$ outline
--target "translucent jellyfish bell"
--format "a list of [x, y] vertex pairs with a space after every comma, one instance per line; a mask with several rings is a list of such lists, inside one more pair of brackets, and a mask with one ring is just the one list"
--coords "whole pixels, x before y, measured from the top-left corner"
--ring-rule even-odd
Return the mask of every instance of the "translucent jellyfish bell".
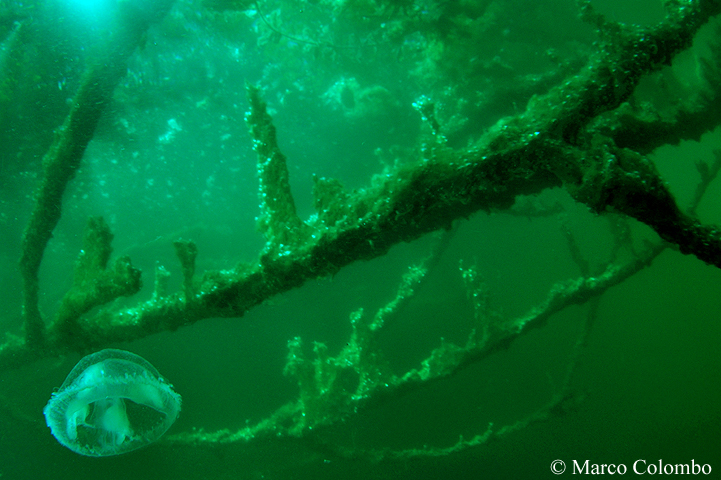
[[79, 454], [89, 456], [107, 456], [125, 453], [145, 446], [159, 439], [175, 421], [181, 409], [181, 398], [150, 363], [139, 356], [129, 352], [115, 349], [106, 349], [85, 357], [74, 367], [58, 391], [54, 393], [43, 411], [52, 433], [61, 444]]

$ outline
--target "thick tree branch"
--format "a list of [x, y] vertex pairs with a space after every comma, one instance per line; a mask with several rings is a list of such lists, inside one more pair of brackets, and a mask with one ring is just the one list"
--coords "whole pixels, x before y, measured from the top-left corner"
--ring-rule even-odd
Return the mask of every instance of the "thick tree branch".
[[108, 51], [105, 57], [98, 60], [87, 69], [66, 120], [56, 133], [55, 139], [43, 161], [43, 176], [35, 195], [35, 204], [29, 221], [23, 234], [20, 267], [24, 287], [23, 312], [27, 347], [40, 348], [46, 343], [44, 323], [38, 305], [38, 274], [44, 251], [61, 216], [63, 195], [67, 185], [77, 172], [86, 148], [92, 138], [101, 115], [112, 98], [112, 94], [119, 81], [125, 76], [128, 59], [142, 40], [143, 35], [151, 23], [163, 17], [172, 4], [172, 0], [165, 0], [140, 8], [128, 1], [118, 9], [119, 20], [114, 34], [108, 43]]
[[[681, 212], [652, 165], [639, 154], [616, 147], [612, 141], [587, 128], [594, 117], [617, 107], [629, 97], [641, 77], [670, 62], [674, 55], [688, 46], [699, 27], [721, 11], [721, 1], [701, 0], [677, 3], [666, 20], [651, 28], [604, 26], [604, 40], [597, 53], [580, 73], [542, 96], [532, 99], [523, 114], [501, 120], [469, 150], [453, 150], [439, 143], [428, 147], [421, 157], [373, 180], [370, 188], [347, 194], [336, 181], [316, 181], [318, 215], [300, 226], [293, 216], [282, 218], [285, 212], [294, 213], [289, 189], [283, 186], [285, 159], [278, 154], [268, 117], [260, 100], [251, 98], [252, 111], [249, 121], [260, 155], [272, 163], [261, 171], [261, 193], [275, 192], [264, 213], [275, 226], [265, 232], [270, 244], [254, 265], [223, 271], [211, 271], [204, 274], [191, 301], [184, 295], [157, 296], [131, 309], [118, 312], [103, 311], [91, 317], [79, 319], [74, 329], [75, 345], [52, 343], [46, 353], [83, 348], [98, 348], [116, 341], [128, 341], [212, 317], [239, 317], [255, 305], [314, 278], [326, 276], [355, 261], [376, 258], [401, 241], [409, 241], [477, 212], [510, 208], [518, 195], [533, 195], [547, 188], [565, 185], [577, 199], [599, 212], [611, 207], [650, 225], [666, 240], [677, 243], [681, 250], [721, 267], [721, 242], [716, 228], [704, 226]], [[32, 345], [32, 334], [26, 344], [11, 342], [0, 348], [0, 369], [17, 362], [11, 357]], [[302, 232], [301, 242], [277, 240], [296, 225]], [[37, 247], [26, 263], [31, 266], [41, 252]], [[330, 201], [329, 187], [344, 201]]]

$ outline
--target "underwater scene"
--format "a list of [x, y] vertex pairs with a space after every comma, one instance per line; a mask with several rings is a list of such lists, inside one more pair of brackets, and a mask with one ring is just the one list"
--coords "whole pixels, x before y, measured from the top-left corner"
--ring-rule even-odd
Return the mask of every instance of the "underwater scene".
[[575, 475], [688, 475], [721, 479], [721, 18], [721, 0], [0, 0], [0, 405], [0, 479], [533, 479]]

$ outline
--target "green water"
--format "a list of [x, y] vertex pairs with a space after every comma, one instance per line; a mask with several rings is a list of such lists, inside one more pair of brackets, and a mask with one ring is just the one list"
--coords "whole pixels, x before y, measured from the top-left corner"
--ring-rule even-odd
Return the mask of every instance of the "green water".
[[[88, 215], [103, 215], [114, 234], [114, 256], [127, 254], [143, 273], [143, 291], [117, 305], [131, 307], [152, 297], [154, 267], [160, 263], [171, 272], [170, 290], [181, 289], [182, 274], [171, 242], [180, 237], [198, 244], [196, 271], [233, 268], [239, 262], [254, 262], [265, 241], [255, 227], [259, 210], [256, 158], [244, 120], [246, 81], [260, 86], [278, 132], [279, 145], [288, 159], [291, 187], [300, 219], [313, 215], [312, 175], [338, 178], [348, 190], [364, 188], [398, 158], [412, 157], [430, 132], [412, 105], [423, 94], [435, 101], [438, 122], [449, 146], [461, 149], [476, 140], [500, 118], [522, 112], [532, 94], [541, 94], [583, 65], [596, 38], [592, 28], [578, 20], [575, 2], [518, 0], [251, 2], [224, 0], [182, 0], [152, 28], [131, 61], [64, 197], [63, 215], [46, 250], [40, 274], [40, 311], [50, 319], [73, 279], [72, 270]], [[564, 460], [570, 476], [573, 463], [626, 465], [630, 477], [637, 459], [652, 464], [709, 464], [716, 479], [721, 471], [721, 359], [716, 348], [721, 335], [721, 273], [714, 267], [668, 248], [650, 266], [601, 296], [595, 323], [575, 369], [571, 389], [578, 402], [566, 412], [474, 448], [449, 455], [373, 462], [365, 458], [343, 458], [307, 440], [282, 438], [219, 446], [160, 443], [122, 456], [103, 458], [80, 457], [55, 442], [44, 422], [42, 407], [82, 355], [43, 359], [0, 374], [0, 478], [5, 479], [312, 479], [552, 478], [551, 461]], [[283, 373], [289, 340], [300, 335], [309, 352], [313, 341], [324, 342], [333, 356], [347, 343], [351, 330], [349, 315], [361, 307], [370, 314], [392, 301], [404, 273], [432, 252], [438, 235], [428, 235], [413, 242], [394, 246], [386, 256], [347, 266], [333, 277], [318, 279], [270, 300], [237, 319], [206, 319], [190, 326], [109, 347], [132, 351], [151, 362], [183, 397], [182, 413], [167, 435], [195, 431], [236, 430], [264, 419], [298, 395], [298, 385]], [[559, 188], [532, 198], [540, 206], [561, 205], [565, 214], [532, 218], [500, 212], [481, 212], [455, 223], [448, 246], [432, 265], [417, 293], [377, 339], [395, 375], [417, 367], [443, 339], [463, 345], [475, 324], [458, 267], [475, 265], [488, 287], [490, 307], [508, 320], [522, 315], [544, 300], [554, 283], [581, 276], [560, 226], [567, 224], [595, 276], [609, 263], [612, 240], [607, 216], [595, 216]], [[108, 12], [71, 0], [4, 1], [0, 6], [1, 69], [0, 108], [0, 329], [21, 334], [20, 239], [29, 217], [42, 158], [64, 118], [85, 66], [104, 55]], [[569, 307], [505, 349], [451, 377], [351, 416], [323, 433], [326, 442], [356, 452], [443, 448], [487, 431], [514, 424], [545, 405], [561, 389], [574, 345], [591, 306]], [[721, 141], [718, 128], [696, 141], [661, 147], [650, 155], [682, 207], [689, 203], [698, 180], [694, 162], [710, 162]], [[700, 83], [698, 71], [711, 32], [703, 29], [694, 48], [678, 56], [672, 67], [642, 82], [636, 98], [670, 109]], [[610, 19], [647, 25], [664, 18], [660, 1], [593, 1]], [[721, 181], [714, 181], [697, 210], [702, 223], [721, 225]], [[636, 247], [659, 238], [647, 226], [629, 220]]]

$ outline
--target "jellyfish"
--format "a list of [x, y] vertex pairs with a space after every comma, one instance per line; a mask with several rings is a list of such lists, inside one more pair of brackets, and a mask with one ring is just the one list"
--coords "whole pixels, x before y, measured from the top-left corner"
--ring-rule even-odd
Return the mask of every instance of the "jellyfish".
[[73, 368], [58, 391], [53, 393], [43, 412], [53, 435], [62, 445], [81, 455], [101, 457], [121, 454], [146, 446], [161, 437], [175, 421], [181, 409], [181, 398], [151, 364], [141, 357], [126, 351], [114, 349], [106, 349], [85, 357]]

